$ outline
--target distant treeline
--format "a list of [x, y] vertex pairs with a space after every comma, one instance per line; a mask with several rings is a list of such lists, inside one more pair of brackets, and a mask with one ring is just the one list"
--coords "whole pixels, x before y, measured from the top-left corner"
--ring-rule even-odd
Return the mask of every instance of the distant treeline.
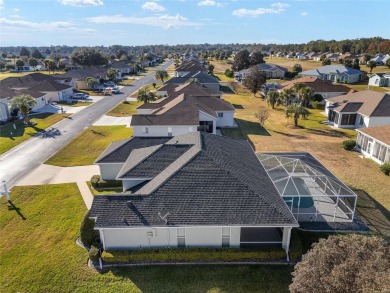
[[[135, 54], [142, 52], [152, 52], [157, 54], [170, 53], [196, 53], [206, 51], [210, 51], [219, 50], [235, 52], [245, 48], [250, 52], [255, 51], [276, 52], [274, 51], [291, 52], [337, 52], [344, 53], [348, 52], [356, 54], [365, 53], [374, 54], [379, 53], [390, 54], [390, 39], [386, 39], [379, 37], [368, 38], [348, 39], [339, 41], [333, 40], [317, 40], [306, 43], [298, 44], [287, 44], [283, 45], [277, 44], [218, 44], [191, 44], [169, 45], [156, 45], [134, 46], [115, 45], [109, 46], [90, 46], [93, 48], [101, 50], [108, 53], [114, 53], [119, 50], [123, 50]], [[37, 49], [42, 52], [67, 52], [71, 53], [78, 46], [49, 46], [45, 47], [25, 47], [29, 49]], [[19, 53], [22, 47], [0, 47], [0, 51]]]

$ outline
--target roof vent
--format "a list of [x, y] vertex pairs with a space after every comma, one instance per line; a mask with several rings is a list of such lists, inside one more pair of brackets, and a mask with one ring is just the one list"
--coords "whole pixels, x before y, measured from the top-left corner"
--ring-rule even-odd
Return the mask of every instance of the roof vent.
[[127, 201], [127, 203], [129, 207], [133, 206], [135, 205], [131, 202], [133, 201]]

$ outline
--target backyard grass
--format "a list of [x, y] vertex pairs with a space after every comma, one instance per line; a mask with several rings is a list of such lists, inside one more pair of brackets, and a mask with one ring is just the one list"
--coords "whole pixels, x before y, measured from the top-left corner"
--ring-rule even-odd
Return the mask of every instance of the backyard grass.
[[11, 194], [12, 204], [8, 203], [4, 197], [0, 198], [0, 233], [7, 237], [0, 237], [0, 284], [1, 292], [66, 292], [216, 292], [288, 292], [288, 286], [291, 281], [292, 266], [161, 266], [149, 267], [117, 268], [100, 273], [91, 268], [87, 267], [87, 253], [84, 249], [77, 246], [75, 242], [79, 234], [79, 227], [86, 210], [76, 184], [61, 184], [56, 185], [13, 187]]
[[88, 129], [87, 129], [78, 136], [71, 142], [63, 148], [47, 161], [44, 163], [52, 165], [65, 167], [72, 166], [76, 166], [91, 165], [107, 146], [114, 141], [132, 137], [132, 129], [124, 126], [94, 126]]
[[[33, 126], [24, 126], [22, 120], [18, 120], [13, 123], [9, 123], [0, 127], [0, 154], [4, 153], [17, 145], [28, 139], [35, 134], [49, 127], [70, 115], [66, 114], [58, 114], [44, 113], [31, 116], [31, 121], [37, 124]], [[14, 129], [13, 124], [15, 124], [16, 130]]]
[[130, 116], [135, 114], [137, 113], [136, 108], [143, 104], [142, 102], [134, 101], [125, 101], [127, 102], [122, 102], [109, 112], [106, 114], [110, 116], [121, 117]]
[[[307, 120], [298, 120], [299, 128], [294, 127], [292, 118], [287, 119], [284, 114], [284, 107], [277, 107], [273, 110], [267, 106], [266, 102], [258, 98], [254, 98], [239, 85], [235, 84], [236, 91], [240, 94], [230, 95], [224, 95], [224, 99], [232, 103], [236, 107], [235, 118], [239, 128], [235, 129], [222, 129], [222, 134], [239, 138], [249, 139], [256, 151], [261, 152], [281, 152], [286, 151], [309, 152], [330, 170], [334, 174], [352, 188], [366, 192], [371, 199], [375, 201], [371, 206], [379, 206], [388, 211], [390, 207], [390, 199], [389, 195], [390, 185], [389, 177], [380, 172], [379, 165], [368, 159], [361, 159], [358, 152], [344, 150], [341, 145], [344, 140], [356, 137], [356, 132], [352, 130], [335, 129], [321, 123], [327, 118], [322, 115], [320, 110], [309, 109], [311, 113]], [[376, 215], [369, 224], [375, 230], [380, 230], [382, 235], [388, 237], [390, 236], [390, 229], [383, 229], [384, 226], [390, 227], [390, 217]], [[269, 118], [265, 123], [265, 128], [261, 127], [255, 118], [255, 114], [259, 108], [267, 108], [270, 114]], [[365, 201], [358, 200], [361, 205], [359, 211], [364, 213], [369, 219], [376, 208], [370, 208], [364, 209]]]

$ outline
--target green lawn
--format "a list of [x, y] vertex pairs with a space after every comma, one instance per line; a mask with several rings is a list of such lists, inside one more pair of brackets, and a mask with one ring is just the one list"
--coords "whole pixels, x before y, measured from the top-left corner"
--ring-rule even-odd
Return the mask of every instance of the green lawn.
[[101, 274], [86, 266], [87, 254], [85, 250], [76, 245], [75, 241], [79, 234], [79, 226], [86, 211], [84, 204], [75, 183], [56, 185], [14, 187], [11, 194], [13, 206], [7, 202], [3, 196], [0, 200], [0, 234], [7, 237], [0, 237], [0, 284], [1, 292], [62, 292], [211, 292], [288, 292], [288, 285], [291, 281], [292, 266], [166, 266], [123, 268], [112, 269]]
[[75, 107], [87, 106], [93, 104], [93, 102], [78, 101], [74, 101], [70, 104], [65, 102], [61, 103], [56, 102], [58, 103], [57, 104], [61, 106], [62, 105], [68, 106]]
[[137, 101], [135, 102], [133, 101], [131, 101], [129, 102], [123, 102], [118, 105], [113, 109], [109, 112], [108, 111], [107, 115], [112, 116], [121, 117], [125, 116], [129, 116], [133, 115], [137, 113], [136, 108], [144, 103], [140, 102]]
[[47, 161], [44, 163], [57, 166], [76, 166], [91, 165], [96, 159], [111, 142], [122, 139], [129, 138], [132, 136], [132, 129], [124, 126], [93, 126], [82, 133]]
[[[9, 123], [0, 127], [0, 154], [4, 153], [17, 145], [28, 139], [35, 134], [49, 127], [70, 115], [66, 114], [57, 114], [46, 113], [42, 114], [33, 115], [31, 121], [37, 124], [33, 126], [24, 126], [22, 120], [19, 120], [14, 123]], [[16, 126], [16, 130], [14, 129], [13, 124], [17, 125]]]

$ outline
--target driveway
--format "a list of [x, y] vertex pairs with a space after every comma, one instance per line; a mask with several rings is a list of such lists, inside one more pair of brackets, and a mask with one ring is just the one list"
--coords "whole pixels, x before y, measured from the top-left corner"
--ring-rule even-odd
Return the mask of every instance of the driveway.
[[107, 126], [122, 125], [126, 125], [126, 127], [130, 127], [132, 116], [122, 117], [116, 117], [107, 115], [103, 115], [103, 116], [93, 123], [93, 126]]

